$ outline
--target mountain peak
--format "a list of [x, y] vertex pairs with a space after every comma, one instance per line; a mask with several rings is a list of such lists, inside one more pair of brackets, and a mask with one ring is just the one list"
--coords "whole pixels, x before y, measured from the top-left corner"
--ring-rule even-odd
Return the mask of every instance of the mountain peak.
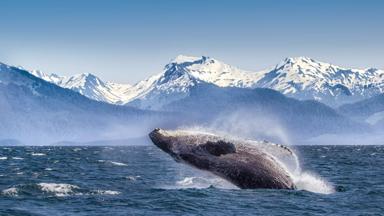
[[279, 66], [286, 65], [303, 65], [326, 64], [315, 60], [311, 58], [303, 56], [298, 56], [300, 57], [288, 57], [283, 60], [280, 64], [278, 64]]
[[172, 63], [180, 64], [188, 62], [193, 62], [201, 60], [201, 57], [188, 56], [184, 55], [179, 55], [175, 57], [171, 62]]
[[63, 85], [65, 82], [65, 86], [71, 88], [84, 88], [92, 86], [105, 85], [104, 82], [94, 75], [90, 73], [81, 73], [83, 74], [79, 74], [63, 79], [62, 81]]
[[174, 59], [171, 60], [170, 64], [177, 64], [194, 63], [202, 63], [207, 61], [208, 60], [214, 60], [210, 57], [206, 56], [194, 57], [196, 56], [177, 55]]
[[309, 62], [313, 62], [316, 61], [312, 59], [312, 58], [304, 56], [298, 56], [296, 57], [288, 57], [284, 60], [286, 61], [293, 62], [300, 62], [305, 61]]
[[100, 80], [96, 75], [89, 73], [81, 73], [83, 74], [78, 74], [77, 76], [83, 79], [88, 80], [97, 80], [101, 81]]

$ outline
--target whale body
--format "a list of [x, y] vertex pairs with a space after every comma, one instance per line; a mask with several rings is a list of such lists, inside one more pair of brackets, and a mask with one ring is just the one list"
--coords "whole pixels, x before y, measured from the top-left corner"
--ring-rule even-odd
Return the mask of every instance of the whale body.
[[157, 128], [150, 133], [149, 137], [156, 146], [174, 158], [177, 162], [181, 162], [192, 166], [202, 170], [208, 171], [227, 180], [242, 189], [268, 188], [269, 189], [295, 189], [294, 183], [288, 172], [273, 154], [268, 153], [268, 148], [278, 149], [277, 153], [292, 154], [291, 150], [284, 146], [266, 143], [251, 144], [241, 140], [229, 140], [213, 134], [199, 132], [177, 131], [162, 130]]

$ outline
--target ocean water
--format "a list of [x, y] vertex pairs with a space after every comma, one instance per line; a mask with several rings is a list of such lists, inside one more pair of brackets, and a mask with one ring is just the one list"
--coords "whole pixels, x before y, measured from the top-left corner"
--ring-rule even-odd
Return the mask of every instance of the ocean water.
[[384, 146], [299, 146], [294, 148], [299, 158], [302, 172], [295, 177], [300, 189], [295, 191], [262, 189], [254, 190], [241, 190], [219, 178], [179, 163], [174, 162], [169, 156], [153, 146], [110, 147], [0, 147], [0, 215], [174, 215], [375, 215], [384, 215]]

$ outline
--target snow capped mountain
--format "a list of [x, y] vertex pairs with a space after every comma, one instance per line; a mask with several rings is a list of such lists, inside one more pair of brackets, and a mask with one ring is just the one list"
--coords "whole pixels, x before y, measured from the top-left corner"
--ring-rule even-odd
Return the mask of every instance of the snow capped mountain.
[[183, 98], [188, 95], [192, 87], [201, 84], [213, 84], [219, 87], [260, 88], [268, 88], [276, 90], [288, 96], [298, 99], [314, 99], [335, 107], [347, 103], [351, 103], [377, 95], [384, 92], [384, 71], [372, 68], [366, 69], [349, 69], [318, 61], [305, 57], [287, 58], [273, 68], [256, 72], [242, 70], [209, 57], [195, 57], [179, 55], [165, 66], [163, 72], [150, 77], [132, 86], [108, 82], [104, 82], [92, 74], [82, 74], [69, 77], [62, 77], [54, 74], [48, 75], [38, 71], [30, 71], [34, 75], [65, 88], [74, 90], [92, 99], [115, 104], [124, 104], [145, 109], [161, 109], [162, 106]]
[[39, 78], [27, 71], [0, 63], [0, 140], [17, 140], [29, 145], [39, 145], [66, 140], [71, 141], [88, 141], [110, 139], [124, 139], [144, 135], [149, 130], [162, 125], [172, 124], [175, 113], [172, 116], [156, 112], [139, 110], [131, 107], [115, 105], [92, 100], [74, 91], [59, 86]]
[[268, 88], [276, 90], [286, 95], [300, 100], [307, 99], [312, 99], [317, 100], [332, 106], [338, 106], [345, 103], [358, 101], [378, 94], [384, 92], [384, 71], [370, 68], [365, 70], [355, 69], [348, 69], [317, 61], [304, 57], [288, 58], [283, 61], [271, 69], [257, 72], [244, 71], [209, 57], [198, 57], [178, 56], [166, 66], [162, 73], [139, 83], [130, 90], [137, 93], [132, 99], [127, 102], [131, 105], [148, 109], [156, 109], [166, 104], [184, 97], [189, 93], [190, 88], [198, 84], [209, 83], [221, 87], [256, 88]]
[[281, 92], [286, 95], [299, 99], [313, 99], [318, 100], [329, 105], [336, 106], [349, 102], [353, 102], [373, 96], [378, 94], [384, 92], [384, 71], [371, 68], [363, 70], [357, 69], [348, 69], [325, 63], [316, 61], [312, 59], [304, 57], [298, 57], [296, 58], [287, 58], [273, 69], [264, 73], [261, 79], [257, 80], [256, 87], [270, 88]]
[[[276, 91], [268, 89], [252, 89], [252, 82], [242, 88], [226, 87], [217, 86], [214, 82], [220, 81], [221, 74], [227, 74], [213, 69], [228, 67], [238, 72], [240, 76], [249, 76], [230, 67], [209, 58], [203, 57], [186, 61], [178, 59], [172, 61], [165, 67], [164, 72], [139, 83], [129, 89], [127, 94], [136, 98], [128, 104], [154, 109], [160, 109], [164, 112], [145, 111], [126, 106], [118, 106], [89, 99], [70, 88], [85, 93], [86, 88], [75, 89], [79, 86], [103, 86], [102, 82], [92, 75], [86, 74], [79, 75], [68, 78], [36, 72], [34, 73], [48, 80], [53, 79], [59, 80], [57, 85], [39, 78], [24, 70], [9, 66], [0, 64], [0, 141], [6, 139], [17, 140], [31, 144], [38, 144], [69, 140], [87, 141], [91, 140], [125, 138], [145, 134], [154, 127], [174, 127], [199, 124], [206, 125], [218, 124], [222, 126], [235, 124], [241, 122], [240, 128], [251, 128], [248, 135], [254, 135], [280, 138], [278, 134], [270, 134], [273, 125], [279, 124], [279, 131], [288, 131], [291, 136], [297, 138], [305, 138], [326, 133], [336, 133], [360, 131], [364, 130], [366, 125], [356, 124], [345, 117], [340, 115], [333, 109], [320, 103], [312, 101], [300, 101], [287, 97]], [[197, 73], [201, 76], [208, 71], [219, 78], [199, 78], [191, 73]], [[227, 81], [226, 85], [233, 86], [240, 83], [234, 79]], [[260, 132], [260, 126], [254, 127], [261, 122], [265, 126]], [[64, 84], [69, 88], [62, 88], [58, 84]]]
[[171, 63], [167, 65], [166, 69], [174, 67], [175, 70], [181, 70], [186, 73], [197, 79], [210, 83], [214, 84], [220, 87], [231, 87], [252, 88], [256, 80], [260, 79], [260, 73], [251, 72], [242, 70], [219, 61], [213, 58], [203, 56], [198, 58], [196, 57], [189, 57], [180, 55], [174, 59]]
[[131, 99], [126, 102], [130, 105], [146, 109], [159, 109], [164, 105], [182, 98], [188, 95], [191, 87], [205, 83], [211, 83], [220, 87], [233, 87], [250, 88], [254, 85], [254, 81], [258, 78], [259, 74], [255, 73], [246, 72], [208, 57], [192, 57], [179, 55], [169, 63], [166, 65], [163, 72], [138, 83], [131, 88]]
[[120, 84], [109, 82], [104, 82], [100, 79], [94, 75], [89, 73], [78, 74], [73, 76], [68, 77], [60, 76], [53, 74], [48, 75], [40, 71], [34, 70], [35, 71], [30, 71], [30, 73], [49, 82], [53, 83], [61, 87], [73, 90], [89, 98], [99, 101], [115, 104], [122, 104], [127, 91], [132, 86], [128, 84]]

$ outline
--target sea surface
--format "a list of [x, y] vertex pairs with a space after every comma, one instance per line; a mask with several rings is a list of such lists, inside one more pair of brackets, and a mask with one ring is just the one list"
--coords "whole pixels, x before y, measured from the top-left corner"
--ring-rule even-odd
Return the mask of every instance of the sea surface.
[[0, 215], [168, 215], [384, 215], [384, 146], [300, 146], [294, 147], [300, 161], [301, 173], [296, 176], [299, 190], [294, 191], [265, 189], [251, 190], [241, 190], [219, 178], [174, 161], [167, 155], [155, 147], [149, 146], [102, 147], [0, 147]]

